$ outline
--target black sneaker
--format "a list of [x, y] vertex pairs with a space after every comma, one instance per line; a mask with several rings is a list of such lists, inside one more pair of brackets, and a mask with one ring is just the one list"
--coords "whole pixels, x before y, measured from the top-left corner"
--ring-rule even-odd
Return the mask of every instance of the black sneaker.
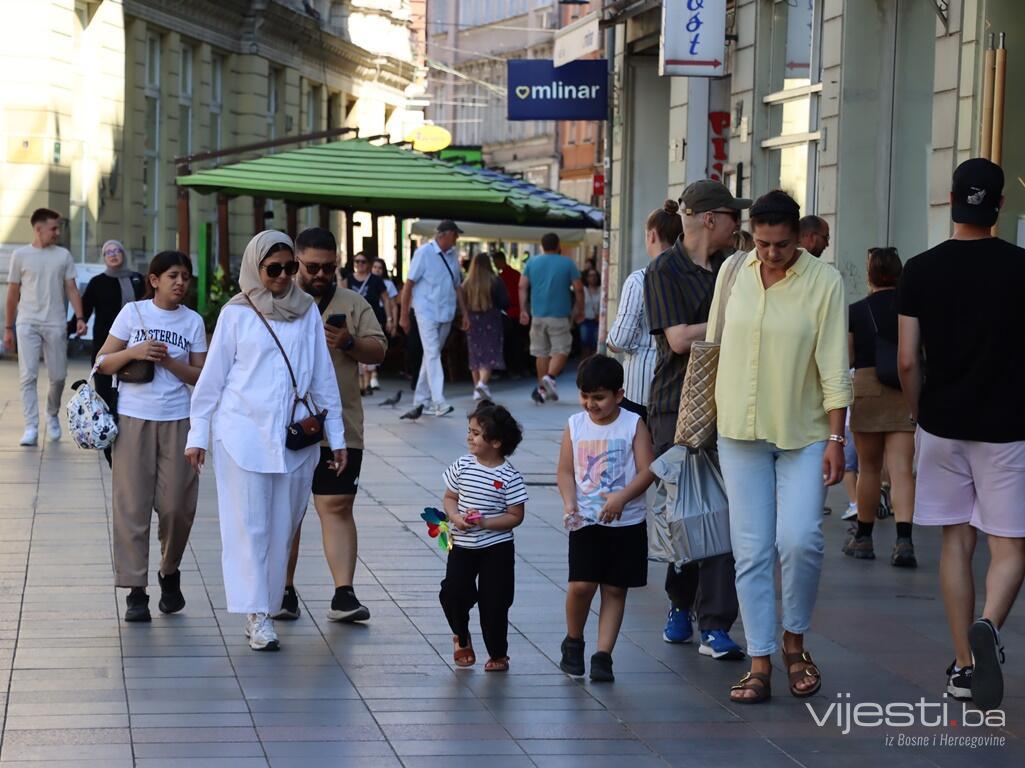
[[400, 419], [417, 420], [423, 415], [424, 407], [422, 404], [413, 407], [412, 409], [400, 416]]
[[367, 607], [361, 604], [355, 596], [353, 586], [344, 586], [336, 588], [327, 617], [329, 621], [342, 622], [350, 622], [365, 621], [370, 618], [370, 612]]
[[971, 681], [971, 699], [982, 710], [996, 709], [1001, 703], [1003, 695], [1003, 681], [1001, 665], [1004, 661], [1004, 650], [1000, 643], [998, 631], [990, 620], [983, 618], [975, 621], [968, 630], [968, 639], [972, 650], [974, 670]]
[[875, 559], [873, 540], [871, 536], [858, 536], [854, 533], [842, 547], [843, 554], [858, 559], [866, 559], [870, 560]]
[[166, 577], [158, 572], [158, 580], [161, 591], [161, 596], [158, 605], [159, 610], [163, 613], [170, 614], [180, 611], [185, 607], [186, 602], [180, 588], [180, 583], [181, 575], [180, 570]]
[[286, 586], [282, 601], [280, 610], [278, 612], [271, 614], [270, 618], [274, 620], [293, 621], [297, 620], [300, 615], [299, 597], [294, 586]]
[[149, 597], [144, 587], [133, 587], [126, 598], [126, 604], [127, 608], [124, 617], [125, 622], [151, 622], [151, 615], [148, 607], [149, 601]]
[[591, 656], [590, 676], [590, 680], [594, 682], [614, 682], [613, 663], [611, 655], [607, 652], [600, 651]]
[[970, 701], [972, 698], [972, 689], [973, 667], [968, 666], [956, 671], [956, 660], [946, 669], [947, 681], [946, 693], [951, 697], [960, 701]]
[[912, 540], [906, 537], [898, 537], [895, 542], [891, 557], [891, 563], [894, 567], [917, 568], [917, 561]]
[[562, 642], [561, 647], [562, 657], [559, 666], [562, 671], [571, 676], [580, 677], [585, 674], [585, 666], [584, 657], [585, 641], [582, 639], [576, 639], [572, 638], [567, 635]]
[[534, 388], [531, 392], [531, 397], [532, 401], [539, 405], [543, 405], [545, 402], [545, 397], [542, 391], [538, 388]]

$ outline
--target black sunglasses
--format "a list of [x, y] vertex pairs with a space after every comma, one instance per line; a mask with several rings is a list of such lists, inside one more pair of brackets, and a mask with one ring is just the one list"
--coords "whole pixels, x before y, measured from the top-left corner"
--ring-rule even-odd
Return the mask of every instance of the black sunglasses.
[[322, 271], [327, 275], [332, 273], [337, 267], [337, 263], [329, 263], [325, 264], [302, 262], [303, 266], [310, 275], [315, 275]]
[[286, 264], [277, 263], [273, 263], [266, 265], [261, 265], [260, 268], [265, 270], [268, 276], [273, 279], [279, 278], [284, 271], [288, 276], [293, 276], [298, 272], [299, 264], [297, 261], [291, 261]]

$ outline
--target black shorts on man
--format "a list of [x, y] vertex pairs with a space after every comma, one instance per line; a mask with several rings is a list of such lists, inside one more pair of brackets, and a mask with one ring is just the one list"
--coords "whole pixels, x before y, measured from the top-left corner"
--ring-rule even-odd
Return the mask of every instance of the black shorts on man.
[[333, 454], [328, 448], [321, 446], [320, 459], [314, 473], [312, 485], [312, 491], [314, 495], [353, 495], [357, 493], [363, 455], [363, 450], [352, 448], [347, 450], [348, 459], [346, 467], [340, 475], [336, 475], [336, 471], [328, 466], [334, 459]]

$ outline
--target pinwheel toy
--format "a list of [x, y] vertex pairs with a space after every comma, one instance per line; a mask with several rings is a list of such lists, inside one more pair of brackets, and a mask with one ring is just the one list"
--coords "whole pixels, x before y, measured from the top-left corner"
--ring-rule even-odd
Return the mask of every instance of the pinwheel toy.
[[[446, 513], [433, 507], [427, 507], [421, 515], [422, 519], [427, 523], [429, 536], [438, 539], [439, 548], [449, 552], [453, 546], [450, 525]], [[472, 523], [483, 518], [480, 512], [473, 510], [466, 515], [466, 521]]]
[[448, 551], [452, 549], [452, 543], [447, 515], [442, 511], [432, 507], [426, 507], [420, 517], [427, 523], [429, 537], [438, 539], [439, 548], [444, 551]]

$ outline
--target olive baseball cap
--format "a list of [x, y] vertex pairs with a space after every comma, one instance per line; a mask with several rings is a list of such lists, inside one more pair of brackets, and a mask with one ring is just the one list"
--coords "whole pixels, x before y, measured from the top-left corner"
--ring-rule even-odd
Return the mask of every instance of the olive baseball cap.
[[724, 208], [738, 211], [749, 208], [752, 204], [752, 199], [736, 198], [724, 184], [710, 179], [705, 179], [694, 182], [685, 188], [679, 199], [682, 207], [682, 213], [686, 215], [698, 214]]

